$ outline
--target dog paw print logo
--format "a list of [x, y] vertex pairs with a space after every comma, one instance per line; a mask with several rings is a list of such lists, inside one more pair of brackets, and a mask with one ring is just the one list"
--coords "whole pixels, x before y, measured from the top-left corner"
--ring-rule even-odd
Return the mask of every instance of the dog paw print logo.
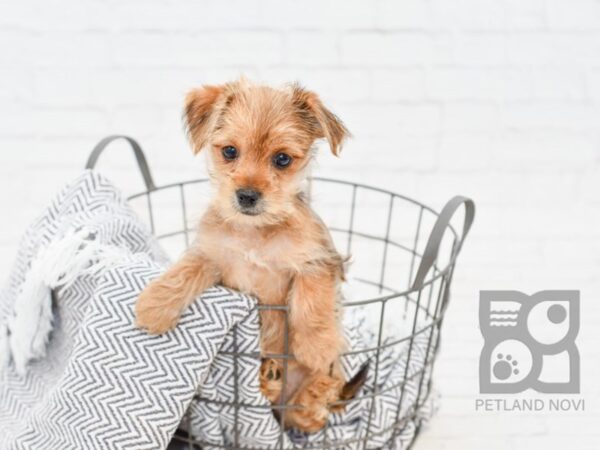
[[530, 296], [517, 291], [481, 291], [479, 317], [484, 343], [480, 358], [480, 393], [518, 393], [530, 388], [542, 393], [580, 393], [580, 369], [579, 354], [575, 341], [579, 328], [580, 313], [579, 304], [580, 296], [579, 291], [542, 291]]

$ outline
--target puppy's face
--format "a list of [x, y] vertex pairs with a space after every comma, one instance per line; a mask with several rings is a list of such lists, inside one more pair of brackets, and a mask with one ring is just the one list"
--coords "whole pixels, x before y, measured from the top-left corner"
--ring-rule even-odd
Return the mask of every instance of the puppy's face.
[[209, 152], [209, 170], [212, 179], [217, 188], [217, 205], [224, 220], [260, 226], [280, 222], [293, 213], [312, 155], [312, 147], [315, 139], [324, 138], [328, 140], [333, 153], [337, 154], [348, 132], [340, 121], [324, 107], [316, 95], [297, 86], [292, 86], [280, 90], [252, 84], [243, 80], [219, 86], [208, 86], [192, 91], [187, 96], [185, 114], [189, 134], [195, 153], [204, 148]]

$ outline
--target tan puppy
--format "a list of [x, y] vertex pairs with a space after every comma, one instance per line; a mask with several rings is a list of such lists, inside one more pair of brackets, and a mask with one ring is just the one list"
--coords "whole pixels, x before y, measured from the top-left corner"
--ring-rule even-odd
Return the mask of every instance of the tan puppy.
[[[327, 404], [342, 397], [344, 388], [338, 360], [344, 346], [339, 314], [339, 286], [343, 278], [343, 260], [334, 247], [326, 227], [310, 208], [303, 194], [303, 186], [312, 157], [315, 140], [325, 137], [333, 153], [337, 155], [348, 132], [338, 118], [324, 107], [317, 95], [296, 85], [283, 89], [275, 89], [241, 80], [218, 86], [206, 86], [189, 93], [186, 99], [185, 118], [191, 143], [196, 153], [205, 148], [209, 153], [209, 172], [217, 193], [200, 222], [197, 240], [184, 256], [164, 274], [146, 287], [136, 304], [137, 325], [154, 334], [161, 334], [174, 327], [183, 311], [207, 288], [218, 283], [255, 296], [262, 305], [289, 305], [289, 352], [296, 358], [289, 362], [285, 390], [282, 384], [282, 359], [265, 359], [261, 371], [261, 388], [272, 402], [283, 401], [301, 406], [285, 412], [284, 424], [306, 431], [316, 431], [325, 425], [329, 411]], [[285, 311], [261, 311], [261, 350], [263, 354], [284, 354]]]

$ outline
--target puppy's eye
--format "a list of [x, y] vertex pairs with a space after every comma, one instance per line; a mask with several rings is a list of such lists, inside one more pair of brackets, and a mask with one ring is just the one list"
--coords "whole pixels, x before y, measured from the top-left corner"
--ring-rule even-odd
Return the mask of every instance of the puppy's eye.
[[277, 153], [273, 158], [273, 162], [276, 167], [279, 168], [285, 168], [290, 165], [292, 161], [292, 157], [284, 153]]
[[223, 156], [226, 160], [231, 161], [237, 158], [238, 156], [238, 151], [235, 147], [231, 146], [226, 146], [222, 148], [222, 152]]

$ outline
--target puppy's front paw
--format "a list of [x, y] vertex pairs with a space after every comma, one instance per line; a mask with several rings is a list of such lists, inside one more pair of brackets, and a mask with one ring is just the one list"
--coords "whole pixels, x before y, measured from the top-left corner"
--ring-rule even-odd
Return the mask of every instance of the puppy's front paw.
[[311, 377], [295, 394], [289, 403], [300, 407], [291, 409], [285, 413], [285, 419], [286, 425], [306, 432], [316, 432], [323, 428], [327, 423], [329, 412], [329, 403], [339, 400], [339, 395], [344, 382], [340, 379], [326, 375], [318, 374]]
[[180, 308], [174, 304], [174, 294], [171, 294], [161, 286], [159, 280], [149, 284], [140, 295], [135, 306], [136, 324], [139, 328], [143, 328], [151, 334], [163, 334], [176, 326], [178, 322], [181, 312]]

